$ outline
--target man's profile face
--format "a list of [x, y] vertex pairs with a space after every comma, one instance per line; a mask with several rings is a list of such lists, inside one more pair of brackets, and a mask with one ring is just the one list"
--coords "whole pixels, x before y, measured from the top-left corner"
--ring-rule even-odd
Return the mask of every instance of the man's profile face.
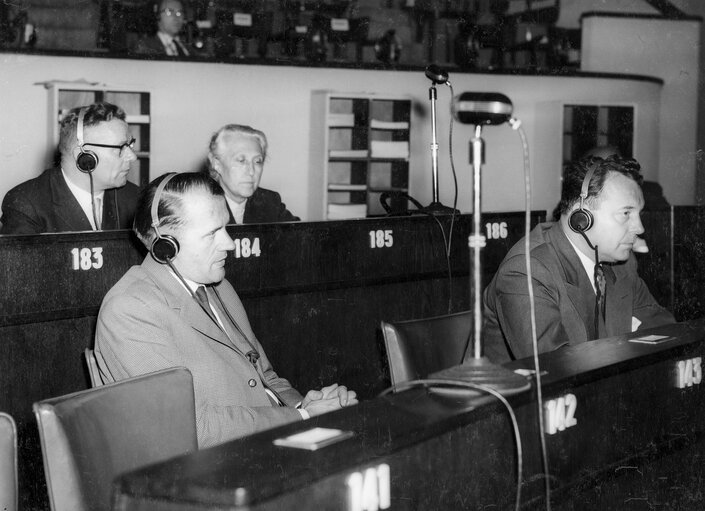
[[158, 9], [158, 29], [163, 32], [173, 37], [179, 34], [185, 23], [183, 7], [179, 0], [163, 0], [160, 4]]
[[212, 156], [211, 162], [218, 175], [218, 180], [229, 198], [239, 203], [252, 196], [258, 187], [263, 170], [264, 160], [263, 150], [257, 138], [253, 136], [230, 132], [226, 132], [221, 135], [218, 147], [217, 155]]
[[640, 186], [633, 180], [619, 173], [609, 172], [606, 178], [603, 189], [598, 199], [597, 207], [591, 209], [594, 216], [594, 226], [586, 232], [592, 243], [597, 246], [601, 262], [614, 262], [627, 260], [631, 254], [633, 245], [638, 235], [642, 234], [644, 230], [640, 217], [640, 213], [644, 205], [643, 195]]
[[[92, 174], [95, 191], [121, 187], [126, 184], [131, 164], [137, 158], [132, 148], [126, 146], [121, 148], [112, 148], [92, 146], [91, 143], [121, 146], [128, 143], [132, 138], [127, 123], [119, 119], [114, 119], [84, 128], [83, 140], [86, 145], [85, 149], [94, 152], [98, 158], [98, 164]], [[78, 148], [76, 148], [74, 157], [78, 154]]]
[[183, 208], [181, 215], [185, 219], [185, 223], [173, 233], [179, 243], [180, 247], [178, 254], [173, 260], [173, 264], [185, 278], [204, 285], [220, 282], [225, 276], [224, 266], [228, 251], [233, 250], [235, 245], [226, 230], [229, 214], [224, 197], [216, 197], [206, 191], [196, 190], [185, 194], [182, 200]]

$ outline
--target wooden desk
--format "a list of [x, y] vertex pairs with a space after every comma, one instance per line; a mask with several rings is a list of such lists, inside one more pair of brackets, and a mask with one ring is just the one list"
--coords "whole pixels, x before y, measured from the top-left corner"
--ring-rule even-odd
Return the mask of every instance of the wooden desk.
[[[254, 329], [278, 372], [303, 391], [337, 381], [352, 387], [365, 399], [373, 396], [389, 384], [386, 360], [379, 330], [380, 320], [403, 320], [468, 309], [469, 289], [467, 239], [471, 229], [471, 216], [462, 214], [454, 225], [450, 255], [446, 261], [442, 232], [434, 219], [426, 217], [377, 218], [353, 221], [231, 226], [229, 232], [238, 247], [226, 261], [226, 275], [242, 298]], [[1, 280], [0, 295], [0, 409], [13, 415], [18, 424], [20, 451], [20, 486], [25, 509], [47, 508], [38, 432], [31, 408], [32, 402], [88, 388], [89, 382], [82, 358], [83, 349], [93, 345], [96, 318], [103, 296], [131, 265], [140, 264], [145, 252], [128, 232], [110, 232], [4, 237], [0, 239]], [[491, 277], [508, 249], [523, 236], [523, 213], [484, 214], [483, 224], [491, 236], [483, 256], [486, 282]], [[437, 218], [448, 237], [449, 217]], [[544, 214], [533, 214], [534, 226]]]
[[[215, 509], [281, 510], [290, 509], [354, 510], [393, 509], [512, 509], [515, 494], [517, 453], [507, 413], [498, 403], [487, 398], [448, 398], [421, 389], [378, 398], [307, 421], [278, 428], [127, 474], [116, 481], [116, 500], [118, 510]], [[646, 509], [649, 504], [690, 510], [702, 506], [701, 489], [705, 395], [700, 367], [705, 346], [705, 322], [664, 326], [652, 332], [675, 336], [669, 343], [653, 346], [629, 342], [626, 336], [587, 343], [541, 356], [545, 410], [558, 408], [562, 413], [545, 413], [549, 427], [562, 427], [546, 437], [554, 509]], [[509, 398], [519, 420], [524, 453], [523, 508], [541, 508], [543, 487], [534, 391], [528, 391]], [[315, 451], [274, 446], [272, 441], [317, 426], [353, 431], [353, 437]], [[531, 367], [529, 360], [510, 363], [511, 369]], [[678, 389], [679, 365], [681, 378], [688, 386]]]

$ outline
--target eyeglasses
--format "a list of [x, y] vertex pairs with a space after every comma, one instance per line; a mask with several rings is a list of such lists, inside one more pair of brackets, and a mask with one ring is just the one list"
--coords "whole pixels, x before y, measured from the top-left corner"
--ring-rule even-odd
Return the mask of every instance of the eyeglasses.
[[119, 155], [122, 156], [125, 148], [133, 149], [136, 140], [133, 136], [129, 141], [124, 143], [120, 145], [113, 145], [93, 143], [84, 143], [83, 145], [100, 147], [109, 148], [119, 149]]
[[184, 13], [183, 11], [169, 8], [166, 8], [160, 11], [160, 12], [166, 15], [166, 16], [170, 16], [183, 17]]

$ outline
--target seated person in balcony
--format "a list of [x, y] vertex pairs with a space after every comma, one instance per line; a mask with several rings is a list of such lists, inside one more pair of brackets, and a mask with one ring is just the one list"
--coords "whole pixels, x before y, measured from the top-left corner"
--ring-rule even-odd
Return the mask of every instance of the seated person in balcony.
[[150, 251], [141, 265], [132, 267], [107, 294], [102, 303], [97, 322], [95, 352], [103, 382], [114, 381], [175, 366], [186, 366], [193, 374], [196, 408], [197, 435], [200, 448], [357, 403], [356, 393], [336, 384], [308, 393], [303, 398], [285, 379], [278, 376], [253, 332], [242, 303], [230, 283], [225, 278], [225, 258], [236, 247], [226, 230], [229, 216], [223, 191], [216, 181], [203, 173], [182, 173], [163, 176], [153, 181], [141, 195], [135, 218], [134, 232]]
[[239, 224], [296, 221], [301, 220], [287, 210], [281, 199], [279, 193], [259, 187], [267, 152], [267, 140], [264, 133], [248, 126], [228, 124], [217, 131], [211, 138], [208, 156], [208, 171], [211, 177], [220, 183], [224, 191], [230, 213], [230, 222]]
[[157, 22], [157, 34], [140, 39], [132, 51], [135, 53], [151, 55], [163, 55], [177, 57], [183, 57], [194, 55], [196, 51], [180, 39], [179, 35], [185, 24], [185, 14], [181, 0], [157, 0], [153, 7]]
[[61, 121], [58, 147], [60, 164], [35, 178], [20, 184], [7, 193], [2, 203], [1, 234], [30, 234], [56, 232], [122, 229], [131, 227], [137, 201], [138, 187], [127, 180], [131, 165], [137, 158], [133, 148], [135, 140], [131, 135], [124, 111], [117, 106], [107, 103], [98, 103], [70, 110]]
[[[640, 216], [644, 203], [641, 187], [640, 165], [634, 160], [616, 156], [605, 159], [592, 157], [569, 164], [564, 172], [559, 221], [538, 225], [530, 234], [530, 253], [539, 353], [600, 338], [625, 334], [638, 330], [674, 322], [672, 314], [657, 304], [637, 272], [637, 262], [632, 253], [638, 238], [644, 231]], [[522, 239], [510, 250], [484, 293], [484, 339], [486, 356], [497, 363], [529, 356], [533, 353], [524, 243]]]

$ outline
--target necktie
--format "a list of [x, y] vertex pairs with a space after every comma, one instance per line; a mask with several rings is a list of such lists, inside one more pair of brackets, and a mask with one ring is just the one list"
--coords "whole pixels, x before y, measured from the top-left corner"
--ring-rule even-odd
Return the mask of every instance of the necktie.
[[207, 314], [214, 320], [205, 288], [205, 287], [201, 285], [196, 290], [195, 294], [197, 300], [204, 309]]
[[178, 56], [186, 56], [189, 54], [188, 53], [178, 38], [174, 38], [172, 41], [175, 51], [175, 55]]
[[597, 263], [594, 270], [594, 277], [596, 293], [595, 314], [595, 332], [600, 338], [600, 331], [599, 327], [600, 323], [600, 318], [604, 324], [606, 311], [606, 281], [604, 269], [601, 264]]
[[[253, 365], [260, 376], [260, 380], [263, 386], [268, 392], [268, 396], [275, 406], [285, 406], [283, 399], [279, 396], [277, 392], [266, 383], [257, 364], [259, 356], [247, 339], [243, 331], [234, 321], [229, 314], [225, 310], [220, 300], [217, 296], [213, 301], [214, 307], [221, 321], [218, 324], [222, 325], [227, 336], [233, 344]], [[196, 297], [203, 307], [205, 307], [212, 319], [217, 322], [216, 318], [213, 316], [207, 291], [204, 286], [199, 286], [196, 291]]]

